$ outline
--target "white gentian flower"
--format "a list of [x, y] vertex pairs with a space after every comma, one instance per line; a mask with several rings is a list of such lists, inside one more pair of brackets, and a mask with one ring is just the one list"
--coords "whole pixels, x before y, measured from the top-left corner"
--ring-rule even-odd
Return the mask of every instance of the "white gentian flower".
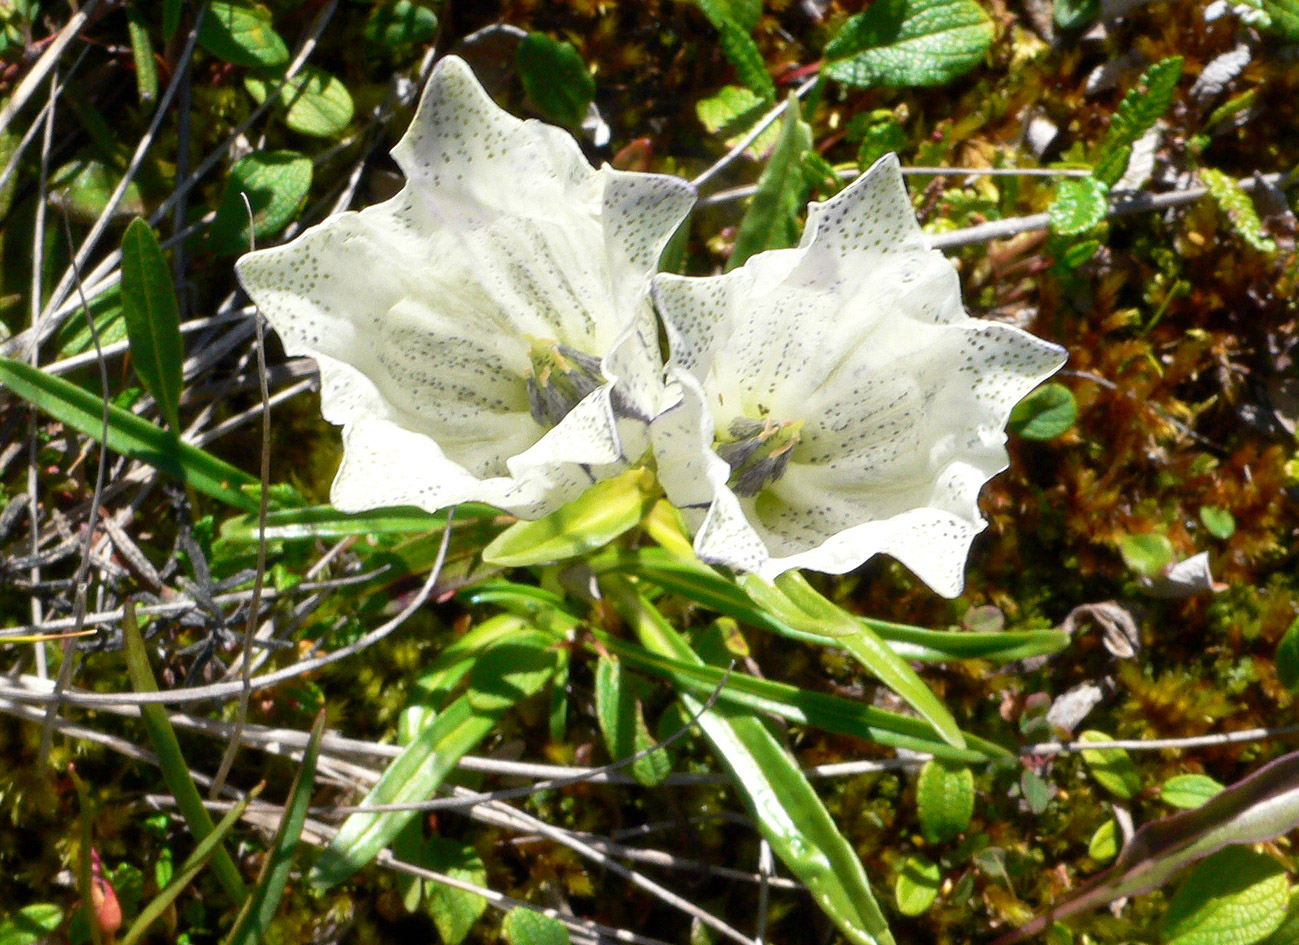
[[958, 278], [953, 265], [929, 246], [914, 217], [895, 157], [889, 154], [840, 194], [811, 207], [799, 247], [757, 254], [726, 276], [698, 278], [658, 275], [653, 294], [670, 339], [668, 407], [651, 428], [659, 475], [668, 497], [691, 517], [700, 558], [770, 579], [794, 567], [843, 574], [877, 553], [891, 554], [942, 595], [959, 595], [971, 540], [985, 525], [976, 504], [982, 484], [1008, 465], [1003, 428], [1015, 403], [1065, 362], [1064, 350], [1011, 326], [969, 318], [962, 306]]
[[437, 65], [408, 131], [392, 152], [408, 181], [399, 194], [382, 204], [332, 217], [286, 245], [245, 255], [237, 264], [237, 275], [292, 354], [310, 356], [320, 364], [324, 417], [343, 427], [344, 458], [332, 488], [332, 502], [344, 511], [405, 504], [433, 510], [464, 501], [483, 501], [530, 519], [545, 514], [648, 450], [647, 423], [660, 400], [662, 363], [648, 291], [662, 248], [691, 207], [695, 192], [679, 178], [590, 167], [573, 138], [556, 127], [514, 118], [496, 106], [461, 59], [445, 58]]

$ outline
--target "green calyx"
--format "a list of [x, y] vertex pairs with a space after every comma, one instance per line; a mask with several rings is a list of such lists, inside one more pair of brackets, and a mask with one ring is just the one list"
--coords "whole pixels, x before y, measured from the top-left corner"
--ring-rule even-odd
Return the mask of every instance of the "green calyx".
[[601, 371], [599, 359], [554, 341], [529, 337], [529, 368], [525, 371], [531, 416], [542, 426], [554, 427], [587, 395], [606, 383]]
[[784, 475], [794, 448], [801, 440], [800, 432], [804, 421], [773, 422], [769, 417], [762, 420], [741, 417], [733, 421], [729, 428], [730, 439], [717, 442], [714, 448], [717, 454], [731, 466], [728, 486], [739, 496], [751, 497]]

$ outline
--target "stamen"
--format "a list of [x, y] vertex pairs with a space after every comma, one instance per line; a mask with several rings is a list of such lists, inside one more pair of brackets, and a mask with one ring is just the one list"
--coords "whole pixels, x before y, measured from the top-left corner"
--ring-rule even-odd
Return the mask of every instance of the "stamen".
[[801, 440], [800, 431], [804, 421], [773, 422], [769, 416], [761, 421], [741, 416], [732, 422], [728, 431], [733, 439], [715, 444], [715, 452], [732, 467], [728, 485], [739, 496], [752, 497], [769, 484], [778, 480], [784, 475], [794, 448]]
[[554, 341], [529, 337], [529, 368], [524, 371], [527, 382], [530, 412], [536, 422], [545, 427], [554, 427], [587, 395], [606, 383], [600, 371], [600, 359]]

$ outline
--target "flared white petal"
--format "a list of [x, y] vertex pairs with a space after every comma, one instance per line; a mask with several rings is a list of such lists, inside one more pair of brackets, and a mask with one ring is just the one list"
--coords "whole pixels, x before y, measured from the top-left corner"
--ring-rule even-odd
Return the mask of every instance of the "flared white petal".
[[[512, 117], [496, 106], [461, 60], [447, 57], [435, 69], [411, 127], [392, 153], [407, 176], [407, 187], [386, 203], [335, 216], [283, 246], [248, 254], [236, 265], [241, 281], [292, 354], [315, 357], [322, 366], [322, 407], [327, 420], [344, 426], [345, 460], [335, 487], [335, 501], [351, 509], [412, 503], [430, 509], [473, 498], [531, 517], [545, 513], [642, 454], [648, 434], [625, 423], [624, 414], [646, 423], [661, 395], [661, 361], [647, 290], [660, 252], [693, 203], [693, 188], [677, 178], [590, 168], [573, 138], [557, 128]], [[557, 343], [600, 359], [605, 386], [588, 395], [551, 429], [534, 419], [527, 392], [533, 343]]]
[[[754, 255], [740, 270], [708, 279], [656, 276], [653, 295], [667, 327], [671, 357], [667, 374], [680, 393], [675, 409], [656, 422], [652, 436], [665, 489], [672, 500], [707, 510], [696, 532], [696, 550], [704, 559], [772, 577], [793, 567], [843, 573], [879, 553], [894, 555], [940, 594], [959, 594], [970, 541], [984, 526], [977, 504], [980, 487], [1007, 465], [1004, 427], [1013, 404], [1063, 364], [1064, 351], [1013, 327], [971, 319], [962, 307], [956, 270], [927, 241], [917, 225], [894, 156], [887, 156], [832, 200], [812, 205], [799, 247]], [[690, 476], [666, 472], [689, 440], [713, 457], [714, 436], [740, 418], [803, 424], [784, 472], [754, 495], [736, 496], [726, 478], [699, 461]]]

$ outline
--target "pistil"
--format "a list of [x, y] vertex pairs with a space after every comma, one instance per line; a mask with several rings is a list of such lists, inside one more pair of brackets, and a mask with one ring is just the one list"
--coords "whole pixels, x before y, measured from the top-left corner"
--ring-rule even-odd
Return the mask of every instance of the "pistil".
[[554, 341], [530, 337], [529, 359], [531, 364], [525, 371], [531, 416], [541, 425], [548, 428], [556, 426], [582, 399], [606, 382], [601, 373], [599, 359]]

